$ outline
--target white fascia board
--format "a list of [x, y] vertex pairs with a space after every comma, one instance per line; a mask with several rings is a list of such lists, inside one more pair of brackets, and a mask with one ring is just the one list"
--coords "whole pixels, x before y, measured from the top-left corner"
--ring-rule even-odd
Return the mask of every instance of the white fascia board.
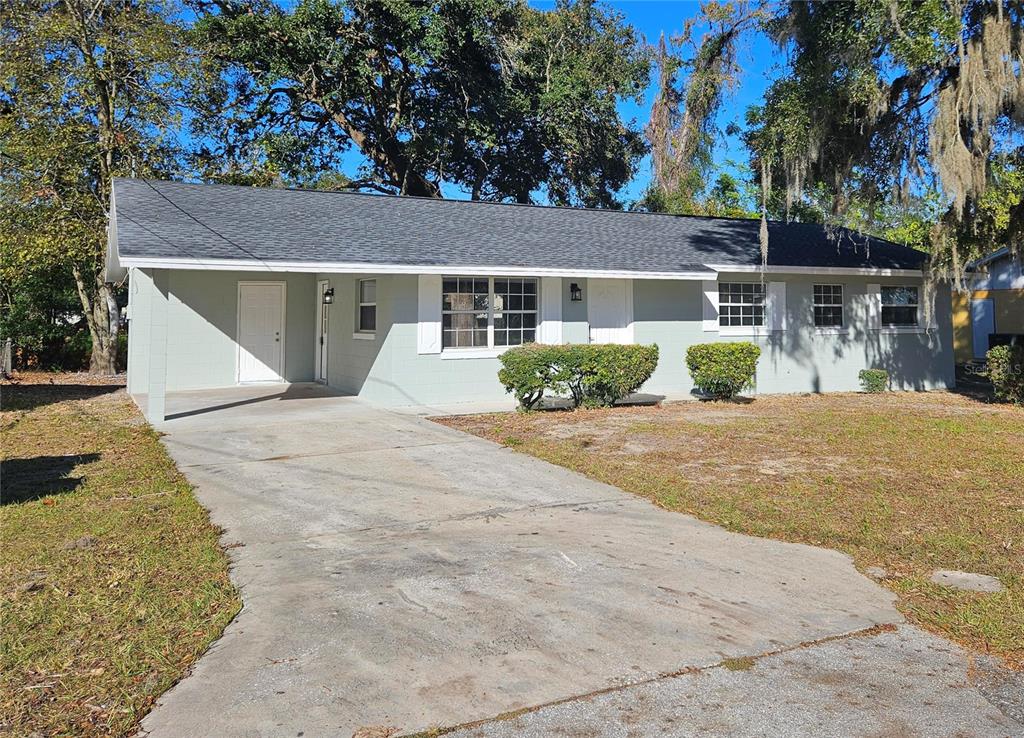
[[771, 265], [766, 267], [747, 265], [707, 264], [708, 268], [712, 269], [719, 273], [754, 273], [783, 274], [834, 275], [893, 276], [922, 277], [924, 273], [919, 269], [893, 269], [842, 267], [816, 267]]
[[468, 266], [306, 262], [218, 259], [122, 257], [121, 265], [129, 267], [161, 269], [217, 270], [287, 272], [357, 273], [378, 274], [431, 274], [461, 276], [514, 276], [645, 279], [683, 280], [702, 280], [716, 277], [715, 271], [701, 271], [671, 272], [541, 268], [517, 266]]

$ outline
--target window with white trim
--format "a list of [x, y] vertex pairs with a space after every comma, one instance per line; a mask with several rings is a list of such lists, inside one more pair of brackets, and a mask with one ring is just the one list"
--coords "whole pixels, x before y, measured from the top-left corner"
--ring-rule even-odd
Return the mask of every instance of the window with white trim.
[[719, 314], [719, 326], [735, 326], [758, 327], [764, 325], [765, 313], [765, 291], [764, 284], [759, 283], [719, 283], [718, 288]]
[[899, 285], [901, 286], [881, 286], [881, 324], [886, 327], [915, 327], [919, 325], [919, 290], [917, 286]]
[[492, 348], [518, 345], [536, 341], [537, 313], [537, 279], [525, 278], [445, 277], [442, 284], [442, 349], [471, 348]]
[[376, 279], [360, 279], [358, 283], [357, 297], [358, 301], [357, 312], [357, 331], [363, 333], [371, 333], [376, 331]]
[[814, 284], [813, 289], [813, 311], [814, 327], [842, 328], [844, 324], [843, 291], [843, 286], [839, 284]]

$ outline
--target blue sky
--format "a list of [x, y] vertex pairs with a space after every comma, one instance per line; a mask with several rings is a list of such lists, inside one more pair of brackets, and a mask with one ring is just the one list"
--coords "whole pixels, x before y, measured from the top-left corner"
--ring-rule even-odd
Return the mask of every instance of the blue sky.
[[[745, 37], [738, 59], [743, 74], [736, 89], [727, 95], [716, 123], [723, 136], [715, 151], [715, 162], [728, 169], [727, 161], [742, 163], [747, 160], [747, 154], [738, 136], [724, 137], [725, 128], [731, 121], [742, 124], [747, 107], [761, 103], [771, 77], [785, 60], [780, 51], [762, 33], [750, 33]], [[699, 16], [699, 2], [675, 0], [605, 0], [604, 4], [621, 12], [629, 23], [652, 44], [656, 44], [663, 31], [668, 39], [682, 31], [686, 19]], [[656, 87], [653, 79], [641, 104], [625, 103], [620, 107], [625, 120], [634, 119], [641, 128], [646, 122], [656, 94]], [[637, 199], [646, 187], [650, 174], [649, 162], [645, 161], [640, 171], [625, 193], [626, 200]], [[554, 1], [536, 0], [532, 4], [540, 9], [554, 6]], [[704, 29], [698, 26], [693, 36], [699, 40]]]

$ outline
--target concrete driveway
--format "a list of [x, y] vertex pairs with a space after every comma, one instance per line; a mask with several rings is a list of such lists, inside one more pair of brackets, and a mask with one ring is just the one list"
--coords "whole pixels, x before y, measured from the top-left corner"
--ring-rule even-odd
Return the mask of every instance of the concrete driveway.
[[[848, 558], [836, 552], [731, 534], [532, 458], [410, 415], [385, 411], [311, 385], [182, 394], [169, 398], [165, 444], [225, 533], [245, 608], [190, 676], [166, 694], [142, 726], [154, 736], [350, 736], [361, 728], [389, 725], [403, 733], [486, 720], [507, 712], [607, 691], [614, 699], [632, 700], [632, 690], [653, 688], [731, 658], [808, 649], [808, 644], [902, 621], [888, 592], [857, 573]], [[959, 651], [933, 638], [958, 676], [957, 690], [946, 673], [924, 685], [923, 697], [967, 719], [976, 735], [1009, 735], [1019, 728], [966, 684]], [[582, 735], [652, 735], [650, 728], [633, 733], [603, 717]], [[551, 735], [551, 725], [542, 721], [536, 735]], [[531, 733], [526, 723], [513, 734]]]

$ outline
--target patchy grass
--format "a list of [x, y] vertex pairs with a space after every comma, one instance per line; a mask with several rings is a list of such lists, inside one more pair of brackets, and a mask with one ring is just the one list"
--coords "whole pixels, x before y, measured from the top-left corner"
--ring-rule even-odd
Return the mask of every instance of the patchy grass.
[[[687, 513], [737, 532], [839, 549], [851, 555], [859, 569], [880, 565], [888, 574], [881, 582], [898, 594], [900, 608], [913, 621], [976, 649], [998, 654], [1014, 667], [1024, 668], [1024, 409], [985, 404], [949, 393], [878, 395], [847, 394], [800, 397], [763, 397], [750, 404], [692, 402], [654, 407], [444, 418], [439, 422], [488, 438], [642, 496], [667, 509]], [[934, 569], [956, 569], [998, 576], [1007, 590], [998, 594], [967, 593], [931, 584], [928, 577]]]
[[177, 681], [237, 612], [241, 603], [228, 577], [228, 561], [218, 542], [219, 534], [158, 441], [122, 389], [90, 378], [24, 374], [18, 384], [1, 386], [2, 490], [0, 494], [0, 597], [0, 735], [130, 736], [157, 696]]

